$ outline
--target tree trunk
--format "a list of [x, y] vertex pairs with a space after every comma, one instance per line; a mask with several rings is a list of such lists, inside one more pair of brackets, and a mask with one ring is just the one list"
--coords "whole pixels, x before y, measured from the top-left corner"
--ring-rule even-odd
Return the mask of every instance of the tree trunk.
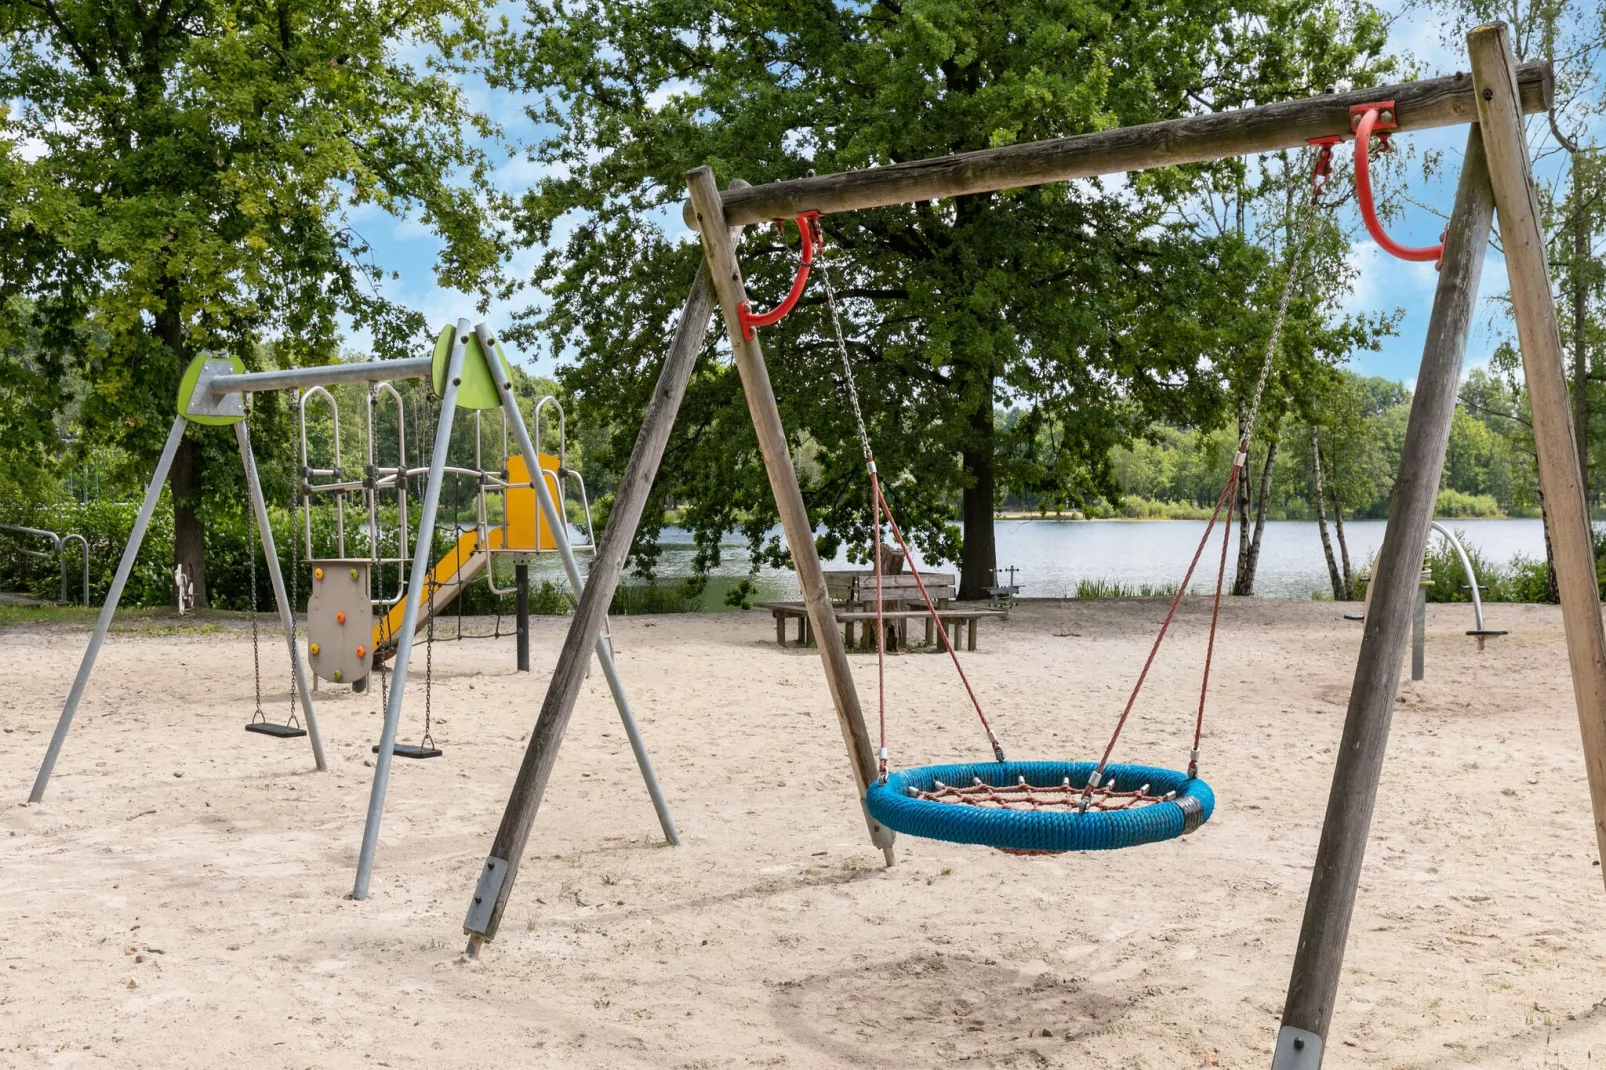
[[1341, 557], [1344, 596], [1344, 600], [1349, 601], [1356, 600], [1354, 576], [1344, 531], [1342, 515], [1342, 503], [1335, 487], [1329, 487], [1335, 530]]
[[1590, 264], [1589, 232], [1587, 216], [1579, 183], [1579, 170], [1575, 159], [1573, 169], [1573, 294], [1573, 420], [1581, 483], [1587, 505], [1593, 501], [1590, 490], [1588, 376], [1587, 343], [1587, 274]]
[[962, 503], [963, 542], [958, 600], [980, 600], [988, 597], [986, 588], [993, 586], [993, 575], [996, 564], [996, 549], [994, 528], [994, 465], [993, 460], [994, 404], [994, 382], [990, 371], [986, 370], [984, 388], [970, 419], [971, 434], [962, 455], [962, 464], [971, 481], [964, 491]]
[[1252, 535], [1248, 541], [1247, 553], [1241, 549], [1240, 555], [1241, 567], [1234, 583], [1233, 594], [1240, 596], [1252, 596], [1260, 547], [1265, 525], [1272, 473], [1278, 448], [1277, 439], [1270, 439], [1268, 443], [1258, 491], [1258, 499], [1255, 503], [1255, 522]]
[[[201, 455], [194, 438], [187, 435], [179, 445], [170, 469], [168, 484], [173, 507], [174, 527], [173, 564], [183, 568], [193, 586], [195, 606], [202, 607], [208, 604], [204, 532], [198, 513], [202, 471]], [[172, 355], [181, 374], [186, 363], [180, 301], [175, 287], [167, 287], [166, 308], [156, 317], [155, 334]]]
[[1329, 535], [1322, 478], [1322, 469], [1319, 448], [1319, 435], [1317, 426], [1313, 423], [1310, 427], [1310, 441], [1313, 476], [1312, 499], [1316, 512], [1320, 536], [1335, 601], [1345, 601], [1344, 587]]
[[[1239, 594], [1239, 579], [1245, 575], [1249, 568], [1250, 528], [1249, 528], [1252, 499], [1248, 477], [1247, 461], [1246, 470], [1240, 478], [1236, 494], [1237, 500], [1236, 506], [1239, 526], [1239, 546], [1232, 594]], [[1235, 442], [1242, 442], [1247, 420], [1246, 412], [1241, 403], [1238, 409], [1238, 436]]]

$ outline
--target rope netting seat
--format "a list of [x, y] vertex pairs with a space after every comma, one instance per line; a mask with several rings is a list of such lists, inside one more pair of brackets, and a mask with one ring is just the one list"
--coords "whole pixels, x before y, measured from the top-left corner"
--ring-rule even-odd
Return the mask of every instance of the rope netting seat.
[[889, 773], [885, 782], [872, 783], [865, 798], [872, 817], [889, 828], [909, 835], [1029, 853], [1086, 851], [1124, 848], [1176, 838], [1194, 830], [1211, 816], [1215, 796], [1206, 782], [1173, 769], [1114, 763], [1103, 767], [1101, 784], [1089, 793], [1085, 786], [1098, 768], [1098, 762], [1006, 761], [925, 766]]
[[[864, 455], [869, 484], [870, 532], [875, 579], [880, 738], [878, 777], [866, 789], [865, 804], [872, 818], [894, 831], [925, 838], [993, 847], [1010, 853], [1039, 854], [1123, 848], [1173, 839], [1194, 831], [1210, 818], [1216, 801], [1212, 789], [1197, 773], [1236, 495], [1244, 474], [1258, 411], [1269, 380], [1298, 273], [1330, 170], [1332, 146], [1326, 143], [1317, 153], [1310, 206], [1297, 240], [1288, 250], [1287, 275], [1240, 433], [1232, 466], [1198, 545], [1099, 761], [1009, 761], [967, 676], [886, 497], [886, 485], [877, 471], [828, 266], [818, 264], [843, 369], [843, 380]], [[907, 564], [994, 754], [995, 761], [924, 766], [890, 771], [886, 710], [886, 626], [883, 618], [883, 524]], [[1218, 523], [1221, 527], [1221, 546], [1187, 771], [1110, 761], [1114, 750]], [[796, 290], [821, 243], [817, 216], [798, 218], [806, 253]]]

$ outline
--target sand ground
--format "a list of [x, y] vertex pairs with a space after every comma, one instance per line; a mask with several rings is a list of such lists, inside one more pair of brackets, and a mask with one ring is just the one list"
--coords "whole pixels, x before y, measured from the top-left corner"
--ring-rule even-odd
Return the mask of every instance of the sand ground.
[[[512, 640], [437, 645], [433, 708], [444, 759], [396, 767], [371, 900], [347, 901], [369, 789], [378, 700], [335, 688], [319, 696], [331, 771], [314, 773], [306, 743], [244, 734], [252, 693], [250, 642], [238, 626], [172, 635], [134, 628], [109, 640], [44, 804], [22, 805], [87, 637], [83, 629], [12, 627], [0, 636], [0, 1066], [239, 1067], [1172, 1067], [1269, 1065], [1360, 634], [1331, 604], [1248, 600], [1226, 606], [1202, 769], [1220, 798], [1215, 819], [1187, 840], [1100, 855], [1017, 858], [984, 849], [900, 838], [894, 869], [868, 844], [816, 655], [775, 646], [768, 614], [635, 618], [615, 623], [620, 665], [686, 842], [665, 848], [599, 672], [587, 682], [500, 935], [477, 963], [462, 958], [461, 921], [537, 710], [565, 622], [536, 623], [533, 674], [514, 674]], [[1491, 607], [1491, 623], [1512, 633], [1478, 654], [1465, 607], [1431, 607], [1427, 682], [1403, 687], [1333, 1026], [1327, 1067], [1599, 1067], [1606, 1058], [1606, 910], [1557, 611], [1541, 607]], [[1007, 622], [986, 622], [969, 670], [1012, 757], [1090, 757], [1107, 735], [1164, 607], [1152, 602], [1023, 605]], [[945, 659], [913, 653], [890, 662], [894, 764], [981, 758], [987, 749]], [[1169, 765], [1186, 762], [1205, 607], [1188, 606], [1117, 757]], [[263, 648], [270, 710], [288, 702], [284, 653]], [[874, 656], [853, 656], [860, 687], [873, 706]], [[423, 696], [413, 694], [402, 738], [417, 738]]]

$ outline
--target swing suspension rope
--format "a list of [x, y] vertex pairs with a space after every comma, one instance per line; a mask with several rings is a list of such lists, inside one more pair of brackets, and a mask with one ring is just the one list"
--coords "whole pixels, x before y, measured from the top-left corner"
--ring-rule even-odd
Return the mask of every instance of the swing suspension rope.
[[969, 698], [997, 761], [1006, 761], [1003, 749], [963, 668], [940, 614], [925, 585], [919, 569], [884, 494], [863, 416], [850, 357], [848, 352], [830, 271], [821, 258], [821, 274], [850, 401], [871, 487], [872, 531], [876, 598], [877, 652], [878, 663], [879, 779], [885, 784], [888, 774], [889, 751], [886, 718], [885, 675], [886, 631], [884, 621], [883, 555], [881, 551], [881, 517], [883, 513], [931, 617]]
[[[879, 784], [887, 784], [889, 755], [886, 714], [883, 597], [882, 513], [904, 557], [999, 763], [1008, 766], [1009, 777], [983, 779], [977, 766], [937, 767], [970, 782], [960, 787], [934, 776], [908, 785], [912, 799], [999, 810], [1125, 810], [1178, 798], [1179, 785], [1166, 785], [1175, 778], [1185, 785], [1196, 779], [1230, 538], [1233, 504], [1247, 465], [1250, 446], [1302, 264], [1318, 214], [1325, 207], [1321, 195], [1331, 172], [1332, 144], [1320, 144], [1311, 176], [1311, 195], [1298, 236], [1289, 246], [1285, 279], [1228, 478], [1103, 753], [1097, 763], [1007, 763], [999, 741], [966, 674], [890, 508], [881, 483], [863, 414], [829, 267], [822, 255], [818, 262], [850, 405], [869, 477], [875, 564], [879, 719]], [[1217, 524], [1226, 511], [1189, 764], [1185, 781], [1166, 770], [1111, 766], [1110, 759]], [[816, 247], [823, 247], [816, 217], [808, 220]], [[1049, 764], [1057, 775], [1042, 783]], [[1184, 799], [1195, 812], [1198, 800]]]

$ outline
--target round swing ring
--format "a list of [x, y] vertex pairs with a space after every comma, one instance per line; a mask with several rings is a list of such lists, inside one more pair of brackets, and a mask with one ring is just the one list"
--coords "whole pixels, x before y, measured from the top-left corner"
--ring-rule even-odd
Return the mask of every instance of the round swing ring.
[[1028, 761], [954, 764], [913, 768], [891, 773], [885, 783], [872, 783], [866, 794], [866, 805], [872, 817], [884, 826], [911, 836], [994, 847], [1012, 852], [1047, 853], [1117, 849], [1176, 838], [1189, 833], [1209, 819], [1214, 809], [1214, 794], [1208, 784], [1181, 771], [1138, 765], [1106, 765], [1103, 785], [1094, 793], [1093, 804], [1083, 813], [1079, 807], [1095, 762]]

